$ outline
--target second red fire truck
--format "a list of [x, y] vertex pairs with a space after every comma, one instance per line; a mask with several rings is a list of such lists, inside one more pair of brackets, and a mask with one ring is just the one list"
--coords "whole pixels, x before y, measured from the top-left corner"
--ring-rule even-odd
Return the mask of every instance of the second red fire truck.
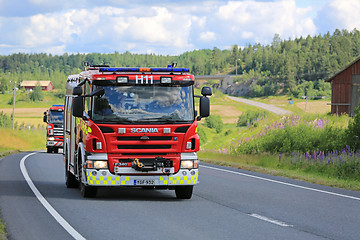
[[63, 148], [63, 121], [64, 109], [64, 105], [54, 105], [44, 112], [43, 121], [48, 124], [47, 125], [47, 136], [46, 134], [47, 139], [46, 143], [47, 153], [52, 153], [50, 152], [58, 153], [58, 150]]
[[[194, 96], [194, 76], [190, 74], [188, 68], [175, 68], [171, 66], [164, 68], [111, 68], [107, 66], [91, 66], [77, 75], [68, 76], [66, 91], [64, 125], [64, 154], [66, 181], [66, 186], [70, 188], [80, 186], [80, 191], [84, 197], [95, 197], [99, 187], [138, 187], [175, 190], [177, 198], [188, 199], [192, 196], [193, 186], [197, 184], [199, 179], [199, 161], [196, 153], [199, 149], [200, 141], [197, 132], [197, 122], [203, 117], [209, 117], [211, 88], [203, 87], [201, 92], [202, 96]], [[194, 97], [200, 97], [199, 115], [195, 109]]]

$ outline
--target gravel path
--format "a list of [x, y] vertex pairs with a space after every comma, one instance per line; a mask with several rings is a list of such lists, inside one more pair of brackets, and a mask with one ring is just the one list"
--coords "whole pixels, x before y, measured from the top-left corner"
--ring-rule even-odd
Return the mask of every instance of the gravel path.
[[240, 102], [258, 107], [274, 113], [278, 115], [288, 115], [292, 114], [292, 112], [272, 105], [258, 102], [242, 98], [239, 97], [227, 96], [229, 99]]

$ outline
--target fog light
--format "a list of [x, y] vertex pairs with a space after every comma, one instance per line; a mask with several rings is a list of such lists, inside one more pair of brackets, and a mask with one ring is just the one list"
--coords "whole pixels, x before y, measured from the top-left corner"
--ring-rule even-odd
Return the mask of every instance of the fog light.
[[195, 175], [195, 171], [191, 171], [190, 173], [193, 177]]
[[188, 173], [186, 171], [182, 171], [182, 173], [184, 176]]
[[96, 176], [97, 174], [96, 170], [95, 172], [94, 170], [92, 173], [93, 176]]
[[191, 149], [192, 147], [192, 142], [187, 142], [186, 145], [186, 149]]

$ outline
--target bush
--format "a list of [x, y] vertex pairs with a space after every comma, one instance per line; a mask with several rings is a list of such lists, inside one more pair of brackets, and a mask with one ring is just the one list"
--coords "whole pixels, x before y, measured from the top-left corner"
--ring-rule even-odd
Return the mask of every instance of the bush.
[[237, 148], [240, 153], [253, 153], [255, 152], [260, 153], [264, 152], [277, 153], [287, 153], [289, 154], [295, 152], [303, 153], [317, 151], [327, 152], [335, 150], [340, 150], [346, 146], [345, 137], [345, 130], [328, 126], [324, 128], [314, 128], [313, 126], [303, 123], [297, 126], [286, 126], [282, 129], [275, 130], [268, 133], [263, 136], [244, 142]]
[[267, 113], [264, 111], [249, 111], [242, 113], [242, 115], [238, 117], [237, 126], [238, 127], [246, 126], [250, 126], [257, 122], [258, 120], [262, 119], [267, 116]]
[[208, 128], [215, 129], [217, 133], [220, 133], [222, 131], [223, 127], [223, 123], [220, 116], [216, 115], [211, 115], [205, 119], [205, 123]]
[[30, 94], [30, 100], [35, 101], [42, 101], [44, 98], [40, 84], [37, 84], [33, 91]]
[[198, 134], [200, 139], [200, 143], [203, 144], [207, 142], [207, 137], [206, 133], [204, 129], [200, 127], [198, 127]]
[[0, 127], [4, 128], [8, 128], [12, 126], [12, 118], [7, 115], [1, 111], [0, 114]]
[[360, 149], [360, 126], [360, 108], [359, 106], [355, 108], [353, 120], [349, 122], [348, 129], [346, 130], [347, 140], [348, 145], [349, 145], [354, 149]]

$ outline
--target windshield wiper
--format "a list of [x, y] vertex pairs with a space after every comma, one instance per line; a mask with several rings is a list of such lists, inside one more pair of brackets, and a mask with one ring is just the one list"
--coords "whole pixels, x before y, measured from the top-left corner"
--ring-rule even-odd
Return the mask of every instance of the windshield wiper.
[[187, 122], [186, 120], [180, 119], [176, 119], [172, 117], [166, 116], [161, 116], [163, 117], [153, 118], [142, 118], [138, 120], [141, 121], [148, 121], [155, 122], [160, 121], [160, 122], [162, 121], [174, 123], [175, 122]]

